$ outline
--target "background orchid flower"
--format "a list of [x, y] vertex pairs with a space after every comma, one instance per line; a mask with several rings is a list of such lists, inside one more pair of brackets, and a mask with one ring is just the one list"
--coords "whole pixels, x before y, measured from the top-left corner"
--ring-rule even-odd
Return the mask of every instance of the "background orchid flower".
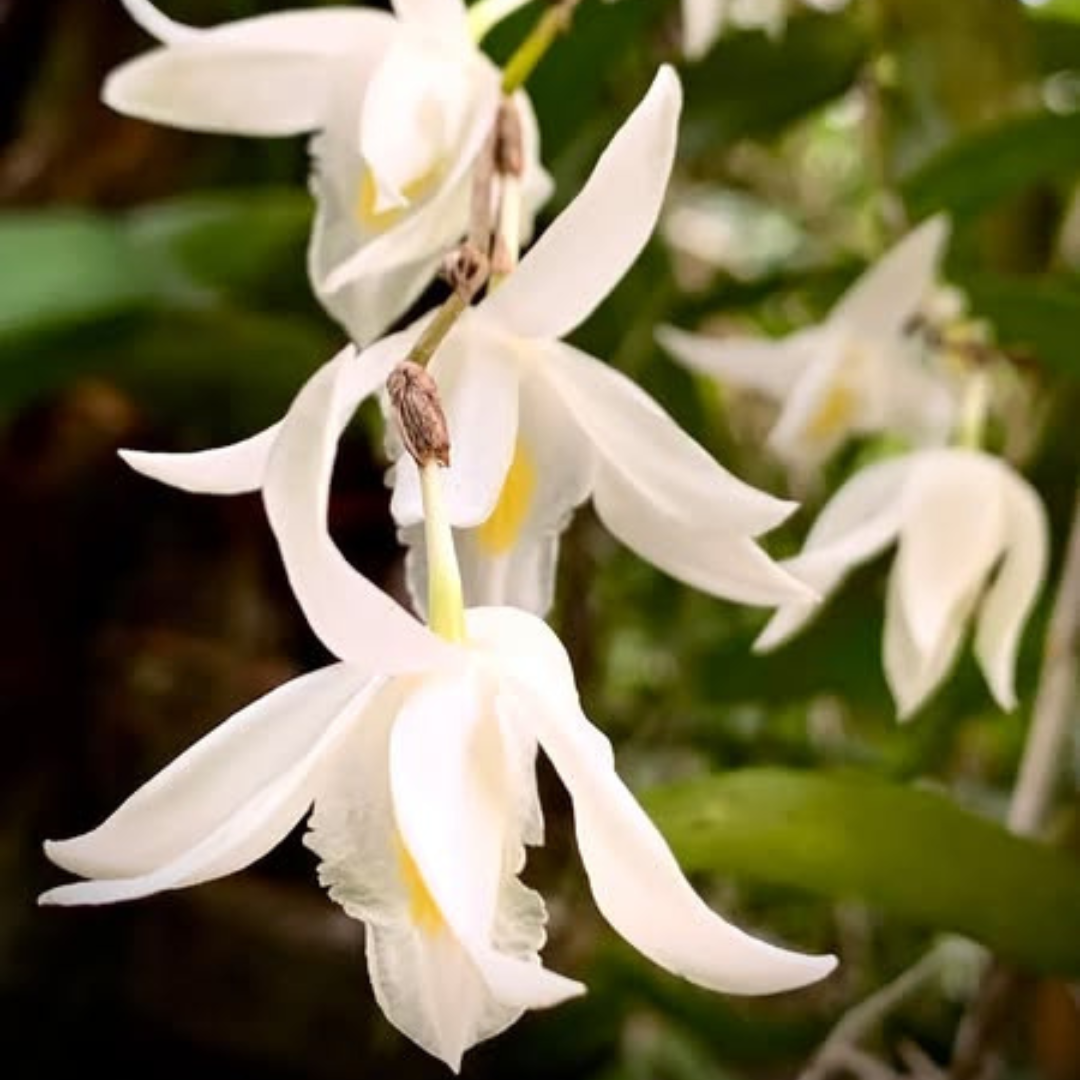
[[688, 59], [695, 60], [703, 57], [722, 34], [728, 21], [745, 28], [759, 27], [771, 34], [777, 34], [784, 26], [787, 5], [786, 0], [681, 0], [682, 37], [683, 51]]
[[[912, 716], [944, 678], [955, 658], [970, 619], [975, 616], [974, 652], [992, 694], [1003, 709], [1015, 707], [1014, 670], [1021, 632], [1046, 573], [1048, 528], [1045, 511], [1037, 492], [1005, 462], [989, 454], [964, 448], [925, 450], [873, 464], [855, 474], [829, 501], [813, 526], [800, 553], [783, 565], [825, 596], [835, 591], [849, 572], [895, 542], [898, 548], [888, 583], [883, 648], [885, 674], [902, 720]], [[813, 606], [798, 602], [782, 606], [755, 642], [757, 651], [771, 650], [799, 631], [815, 612]]]
[[[714, 595], [754, 604], [773, 604], [808, 595], [799, 583], [781, 571], [753, 540], [791, 514], [795, 504], [769, 496], [733, 477], [630, 380], [598, 360], [557, 340], [582, 322], [622, 276], [647, 241], [659, 213], [675, 149], [681, 92], [675, 72], [664, 66], [640, 105], [613, 138], [581, 192], [529, 251], [505, 283], [461, 317], [437, 352], [430, 369], [441, 389], [455, 452], [446, 476], [449, 513], [455, 527], [467, 600], [473, 604], [508, 604], [543, 614], [551, 604], [558, 540], [574, 508], [591, 495], [602, 522], [632, 550], [674, 576]], [[190, 490], [227, 493], [258, 488], [275, 429], [232, 447], [193, 455], [126, 454], [127, 462], [143, 473]], [[423, 595], [422, 512], [417, 470], [408, 455], [400, 455], [392, 473], [392, 512], [411, 548], [410, 581], [418, 603]], [[376, 365], [404, 356], [421, 323], [364, 353], [359, 363]], [[346, 418], [362, 399], [355, 397], [341, 406]]]
[[289, 682], [226, 721], [140, 789], [95, 831], [45, 847], [53, 862], [91, 881], [60, 886], [40, 898], [47, 904], [110, 903], [207, 881], [242, 869], [274, 847], [313, 807], [306, 842], [320, 859], [319, 880], [348, 914], [365, 922], [368, 969], [377, 1000], [392, 1024], [456, 1071], [465, 1049], [512, 1024], [527, 1009], [551, 1006], [583, 992], [582, 985], [544, 969], [537, 956], [546, 936], [544, 902], [519, 880], [527, 845], [543, 841], [535, 772], [537, 746], [546, 752], [573, 800], [578, 843], [597, 905], [612, 927], [651, 960], [699, 985], [724, 992], [762, 994], [800, 987], [828, 975], [836, 961], [789, 952], [749, 936], [714, 914], [691, 889], [662, 837], [615, 773], [611, 745], [582, 713], [568, 656], [551, 630], [533, 615], [511, 609], [475, 609], [466, 613], [464, 642], [454, 644], [436, 636], [357, 574], [312, 522], [325, 514], [340, 405], [370, 373], [348, 356], [321, 369], [302, 390], [282, 423], [267, 469], [265, 505], [298, 599], [316, 629], [343, 661]]
[[[163, 45], [120, 66], [107, 77], [102, 95], [110, 106], [128, 115], [188, 129], [256, 136], [280, 136], [313, 133], [311, 185], [316, 198], [316, 214], [309, 250], [309, 272], [319, 298], [359, 344], [373, 340], [402, 313], [430, 281], [447, 249], [459, 239], [467, 227], [471, 170], [494, 119], [500, 96], [498, 71], [471, 39], [462, 0], [396, 0], [395, 15], [368, 8], [311, 9], [268, 14], [201, 31], [171, 21], [145, 0], [122, 0], [131, 15]], [[550, 193], [550, 180], [538, 162], [539, 141], [535, 118], [525, 94], [515, 95], [523, 123], [522, 232], [531, 232], [533, 211]]]
[[944, 376], [927, 367], [910, 325], [930, 295], [948, 235], [947, 219], [936, 215], [905, 236], [849, 288], [822, 323], [775, 341], [746, 337], [715, 339], [667, 327], [658, 330], [658, 338], [671, 355], [691, 369], [761, 393], [780, 402], [780, 412], [767, 440], [771, 449], [794, 473], [812, 473], [851, 436], [886, 430], [904, 435], [920, 445], [943, 441], [951, 431], [957, 411], [956, 393]]

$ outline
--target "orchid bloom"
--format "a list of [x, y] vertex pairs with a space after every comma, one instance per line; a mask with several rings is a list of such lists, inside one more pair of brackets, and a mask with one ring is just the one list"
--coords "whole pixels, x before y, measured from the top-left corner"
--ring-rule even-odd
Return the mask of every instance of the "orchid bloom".
[[659, 340], [672, 355], [689, 368], [737, 386], [758, 391], [780, 402], [780, 413], [767, 441], [772, 450], [794, 473], [811, 473], [852, 435], [887, 431], [904, 435], [919, 445], [944, 442], [950, 432], [957, 412], [956, 395], [947, 380], [926, 366], [911, 333], [911, 322], [929, 299], [948, 234], [946, 219], [936, 215], [908, 234], [850, 287], [822, 323], [774, 341], [748, 337], [713, 339], [666, 327], [657, 332]]
[[542, 747], [571, 795], [579, 848], [597, 906], [613, 928], [651, 960], [707, 989], [759, 995], [800, 987], [828, 975], [835, 960], [793, 953], [751, 937], [714, 914], [692, 890], [663, 838], [616, 774], [610, 742], [582, 714], [569, 661], [555, 634], [533, 615], [509, 608], [462, 609], [449, 524], [440, 508], [437, 465], [423, 469], [434, 588], [430, 630], [354, 571], [315, 521], [325, 518], [342, 407], [395, 363], [361, 365], [348, 353], [312, 376], [283, 421], [266, 471], [265, 504], [294, 591], [313, 627], [341, 661], [287, 683], [228, 719], [135, 793], [102, 825], [81, 837], [45, 845], [51, 860], [90, 881], [59, 886], [43, 895], [43, 904], [106, 904], [204, 882], [242, 869], [270, 850], [312, 809], [305, 843], [319, 856], [319, 880], [350, 916], [365, 922], [368, 967], [376, 999], [393, 1025], [456, 1071], [466, 1048], [505, 1029], [527, 1009], [550, 1006], [584, 992], [581, 985], [542, 967], [538, 953], [546, 938], [544, 901], [519, 880], [527, 844], [541, 843], [543, 824], [535, 777], [536, 748]]
[[[910, 717], [939, 685], [955, 659], [969, 620], [978, 609], [973, 650], [995, 701], [1005, 710], [1015, 707], [1014, 672], [1020, 636], [1046, 573], [1048, 532], [1045, 510], [1036, 491], [1005, 462], [984, 452], [958, 448], [932, 449], [884, 460], [860, 470], [834, 494], [810, 530], [802, 551], [783, 565], [825, 596], [836, 590], [848, 572], [896, 542], [897, 554], [888, 579], [883, 649], [885, 674], [902, 720]], [[757, 652], [773, 649], [800, 630], [814, 612], [812, 606], [798, 602], [779, 608], [754, 645]]]
[[[125, 114], [186, 129], [254, 136], [282, 136], [315, 133], [311, 144], [316, 215], [309, 248], [309, 272], [319, 298], [359, 344], [373, 340], [403, 313], [431, 280], [445, 252], [464, 235], [468, 222], [471, 172], [496, 115], [500, 97], [500, 73], [474, 42], [462, 0], [394, 0], [395, 15], [368, 8], [310, 9], [267, 14], [201, 30], [169, 20], [147, 0], [121, 0], [136, 21], [163, 44], [109, 74], [102, 94], [107, 104]], [[533, 211], [550, 193], [550, 180], [539, 164], [536, 120], [524, 94], [515, 96], [521, 118], [524, 162], [522, 232], [531, 232]]]
[[[635, 552], [677, 578], [717, 596], [766, 605], [808, 596], [802, 585], [779, 569], [752, 539], [787, 518], [795, 504], [765, 494], [730, 475], [629, 379], [596, 359], [557, 340], [580, 324], [621, 277], [647, 241], [659, 212], [673, 158], [681, 96], [677, 76], [665, 66], [640, 105], [615, 136], [580, 193], [495, 291], [457, 321], [429, 367], [441, 389], [455, 454], [447, 474], [447, 499], [470, 604], [510, 604], [542, 615], [551, 604], [558, 541], [574, 509], [591, 495], [600, 520]], [[124, 458], [138, 471], [184, 489], [221, 494], [259, 489], [278, 429], [273, 428], [231, 447], [188, 455], [127, 452]], [[412, 590], [419, 601], [425, 572], [419, 540], [422, 515], [417, 469], [403, 453], [393, 468], [392, 512], [413, 550], [409, 561]], [[403, 358], [422, 328], [423, 321], [362, 353], [361, 365]], [[342, 407], [346, 419], [361, 399], [356, 397]]]
[[706, 55], [729, 23], [745, 28], [763, 28], [771, 35], [776, 35], [784, 26], [787, 5], [786, 0], [681, 0], [681, 10], [683, 37], [683, 51], [688, 59], [696, 60]]

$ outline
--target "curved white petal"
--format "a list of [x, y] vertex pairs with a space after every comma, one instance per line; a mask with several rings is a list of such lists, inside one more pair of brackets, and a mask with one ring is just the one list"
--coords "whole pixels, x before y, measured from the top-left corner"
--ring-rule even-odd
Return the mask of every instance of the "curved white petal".
[[39, 902], [55, 904], [108, 903], [202, 882], [242, 869], [274, 847], [305, 813], [317, 790], [320, 770], [360, 715], [374, 689], [346, 666], [338, 664], [291, 681], [228, 719], [135, 793], [97, 829], [70, 840], [45, 843], [48, 857], [67, 870], [99, 880], [60, 887], [44, 894]]
[[268, 463], [263, 493], [268, 518], [275, 535], [292, 588], [312, 628], [330, 650], [368, 674], [388, 674], [420, 670], [452, 661], [455, 651], [346, 562], [327, 530], [327, 509], [337, 443], [342, 428], [361, 400], [381, 387], [392, 368], [406, 354], [411, 333], [386, 338], [355, 358], [346, 354], [325, 366], [304, 386], [283, 422]]
[[628, 270], [650, 237], [662, 205], [674, 156], [682, 94], [677, 74], [667, 65], [661, 67], [647, 95], [611, 140], [582, 190], [532, 247], [513, 274], [481, 306], [486, 315], [523, 337], [560, 338], [582, 323]]
[[153, 37], [164, 43], [171, 43], [197, 36], [203, 31], [172, 19], [159, 10], [148, 0], [120, 0], [135, 23]]
[[[490, 333], [481, 321], [466, 314], [442, 344], [429, 369], [438, 386], [450, 437], [450, 466], [442, 471], [447, 512], [453, 526], [470, 526], [486, 519], [494, 508], [514, 454], [519, 418], [519, 372], [513, 354], [517, 346], [513, 341]], [[418, 472], [414, 461], [403, 452], [394, 465], [391, 511], [399, 525], [406, 526], [422, 521], [423, 511]]]
[[922, 648], [915, 639], [909, 626], [899, 590], [898, 579], [895, 568], [889, 577], [886, 600], [883, 640], [883, 663], [886, 680], [897, 707], [898, 719], [904, 721], [910, 720], [938, 686], [953, 665], [964, 634], [965, 624], [974, 606], [976, 595], [972, 591], [959, 599], [955, 617], [944, 629], [929, 649]]
[[1049, 542], [1049, 529], [1045, 509], [1036, 491], [1016, 474], [1005, 473], [1006, 467], [1003, 463], [1000, 467], [1005, 475], [1005, 553], [994, 581], [984, 596], [978, 618], [974, 651], [991, 691], [1001, 707], [1008, 710], [1016, 706], [1014, 674], [1021, 631], [1031, 611], [1046, 573]]
[[191, 130], [258, 136], [294, 135], [314, 130], [325, 124], [334, 83], [344, 69], [337, 66], [339, 61], [358, 74], [371, 68], [384, 53], [398, 28], [388, 14], [368, 9], [348, 8], [275, 13], [243, 20], [172, 39], [172, 43], [149, 52], [114, 69], [103, 84], [103, 101], [120, 113]]
[[756, 537], [789, 517], [797, 504], [773, 497], [734, 477], [683, 431], [659, 405], [626, 376], [586, 354], [560, 342], [545, 346], [542, 359], [535, 368], [547, 378], [581, 429], [589, 436], [608, 470], [637, 491], [641, 500], [685, 526], [710, 530], [740, 532]]
[[583, 992], [581, 985], [544, 969], [538, 962], [497, 952], [492, 945], [508, 840], [506, 830], [515, 819], [511, 812], [515, 799], [490, 697], [475, 673], [462, 677], [426, 680], [406, 701], [390, 736], [390, 774], [394, 811], [403, 842], [446, 925], [470, 955], [494, 999], [517, 1009], [551, 1006]]
[[879, 340], [901, 335], [910, 319], [915, 315], [932, 288], [949, 235], [949, 220], [940, 214], [927, 219], [898, 242], [852, 285], [830, 313], [829, 322], [843, 324], [859, 333]]
[[248, 438], [228, 446], [189, 453], [160, 453], [123, 449], [118, 452], [121, 459], [136, 472], [158, 481], [189, 492], [225, 495], [245, 493], [258, 490], [262, 485], [269, 456], [280, 429], [280, 422]]
[[641, 557], [676, 578], [711, 595], [746, 604], [769, 606], [814, 600], [817, 594], [764, 552], [753, 539], [704, 519], [696, 526], [671, 515], [648, 500], [626, 477], [605, 464], [597, 473], [593, 498], [596, 512], [609, 531]]
[[797, 988], [824, 977], [835, 967], [835, 958], [799, 955], [755, 939], [721, 919], [694, 893], [661, 835], [615, 772], [610, 742], [581, 713], [568, 660], [557, 638], [539, 619], [511, 609], [487, 609], [469, 613], [470, 638], [497, 658], [503, 677], [499, 706], [516, 723], [535, 733], [572, 797], [578, 843], [597, 905], [611, 925], [643, 954], [673, 972], [712, 990], [759, 995]]
[[[799, 555], [782, 563], [785, 568], [824, 598], [837, 588], [851, 570], [877, 555], [897, 537], [902, 521], [902, 488], [917, 463], [917, 458], [901, 457], [880, 462], [860, 470], [838, 490], [819, 515]], [[801, 629], [817, 610], [817, 604], [797, 602], [783, 606], [769, 622], [754, 643], [754, 651], [763, 652], [777, 647]]]
[[691, 370], [728, 382], [737, 387], [757, 390], [775, 398], [784, 398], [809, 360], [802, 343], [806, 335], [798, 334], [779, 340], [736, 336], [721, 338], [689, 333], [667, 325], [656, 328], [657, 341], [677, 360]]
[[375, 212], [407, 205], [409, 185], [448, 170], [454, 159], [473, 160], [488, 135], [498, 104], [498, 72], [481, 54], [470, 48], [464, 52], [440, 36], [425, 34], [400, 34], [379, 64], [368, 85], [360, 112], [358, 148], [376, 183]]
[[976, 595], [1002, 552], [1005, 535], [1005, 507], [1000, 473], [994, 460], [980, 453], [953, 449], [923, 452], [905, 494], [902, 525], [893, 573], [906, 624], [918, 649], [927, 654], [936, 651], [939, 640], [956, 622], [965, 598]]

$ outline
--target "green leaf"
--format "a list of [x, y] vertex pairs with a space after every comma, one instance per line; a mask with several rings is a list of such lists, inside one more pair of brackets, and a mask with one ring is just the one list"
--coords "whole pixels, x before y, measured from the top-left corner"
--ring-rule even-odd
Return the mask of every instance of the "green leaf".
[[97, 319], [112, 318], [146, 306], [155, 293], [156, 283], [130, 245], [119, 225], [107, 217], [73, 209], [0, 214], [0, 347], [8, 346], [37, 333], [71, 328]]
[[857, 898], [888, 914], [939, 931], [955, 932], [983, 943], [999, 955], [1028, 968], [1073, 977], [1080, 974], [1080, 936], [1076, 928], [1080, 906], [1080, 864], [1058, 850], [1012, 835], [1000, 826], [962, 808], [941, 793], [893, 784], [856, 772], [812, 773], [764, 768], [713, 776], [652, 791], [645, 798], [646, 806], [673, 845], [682, 865], [689, 871], [713, 870], [755, 881], [798, 888], [836, 898]]
[[305, 253], [312, 222], [312, 200], [306, 191], [298, 187], [198, 193], [144, 206], [131, 214], [126, 229], [133, 245], [142, 255], [164, 266], [176, 288], [210, 289], [220, 294], [253, 298], [279, 299], [307, 291]]
[[1011, 195], [1041, 181], [1074, 179], [1080, 171], [1080, 114], [1060, 115], [1034, 113], [1009, 120], [952, 143], [906, 179], [901, 187], [913, 217], [918, 218], [944, 208], [957, 217], [970, 217]]
[[973, 310], [994, 322], [999, 340], [1004, 346], [1032, 354], [1040, 364], [1074, 378], [1080, 378], [1080, 352], [1077, 347], [1080, 336], [1080, 286], [1075, 279], [1061, 275], [1030, 278], [985, 274], [965, 274], [956, 281], [966, 291]]
[[768, 136], [846, 91], [856, 79], [866, 57], [867, 41], [855, 20], [837, 15], [803, 15], [790, 19], [782, 36], [775, 40], [760, 32], [726, 35], [704, 60], [684, 71], [686, 102], [680, 153], [689, 157], [723, 148], [738, 138]]

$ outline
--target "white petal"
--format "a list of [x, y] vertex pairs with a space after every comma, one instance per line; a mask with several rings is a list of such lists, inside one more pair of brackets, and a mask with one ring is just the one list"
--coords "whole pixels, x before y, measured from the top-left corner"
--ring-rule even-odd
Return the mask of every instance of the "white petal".
[[69, 904], [114, 902], [210, 880], [244, 868], [275, 846], [305, 813], [314, 796], [321, 767], [359, 716], [374, 687], [367, 686], [346, 665], [335, 665], [286, 684], [231, 717], [136, 792], [96, 830], [70, 840], [46, 843], [46, 854], [59, 865], [80, 875], [105, 879], [60, 887], [41, 896], [41, 903]]
[[[852, 569], [874, 557], [896, 538], [902, 521], [902, 487], [917, 465], [917, 457], [897, 457], [871, 465], [859, 471], [838, 490], [822, 510], [808, 535], [801, 553], [783, 564], [786, 569], [824, 597], [834, 591]], [[817, 605], [810, 603], [794, 603], [783, 606], [773, 617], [754, 643], [754, 651], [763, 652], [776, 647], [794, 635], [815, 613]]]
[[1037, 493], [1020, 477], [1008, 471], [1005, 489], [1005, 553], [994, 582], [986, 592], [978, 618], [974, 650], [994, 697], [1003, 709], [1015, 707], [1014, 672], [1021, 631], [1030, 613], [1046, 573], [1049, 541], [1049, 531], [1045, 509]]
[[706, 518], [694, 526], [658, 507], [622, 475], [605, 464], [597, 473], [593, 503], [600, 519], [611, 532], [640, 556], [679, 580], [712, 595], [741, 603], [768, 606], [815, 599], [814, 592], [772, 559], [749, 537], [711, 524]]
[[410, 23], [419, 29], [443, 36], [456, 36], [468, 41], [468, 24], [465, 4], [458, 0], [392, 0], [392, 6], [398, 18], [403, 22]]
[[583, 991], [581, 985], [543, 969], [539, 963], [497, 952], [492, 945], [508, 840], [505, 830], [514, 819], [509, 810], [515, 804], [492, 703], [475, 677], [427, 680], [406, 702], [391, 733], [390, 768], [394, 809], [402, 839], [443, 918], [471, 957], [493, 996], [507, 1006], [531, 1009], [556, 1004]]
[[269, 521], [277, 539], [292, 588], [312, 628], [330, 650], [369, 674], [392, 674], [418, 670], [452, 661], [455, 652], [346, 561], [327, 530], [327, 509], [337, 443], [342, 428], [362, 399], [382, 386], [392, 367], [407, 353], [409, 334], [386, 338], [354, 359], [346, 354], [322, 368], [303, 388], [284, 419], [268, 465], [263, 494]]
[[448, 168], [454, 154], [473, 161], [490, 128], [498, 102], [498, 77], [495, 68], [473, 49], [464, 52], [439, 38], [423, 34], [399, 34], [372, 77], [362, 104], [359, 129], [360, 154], [371, 169], [377, 186], [376, 211], [407, 205], [409, 185]]
[[102, 100], [121, 113], [192, 130], [259, 136], [293, 135], [317, 129], [324, 124], [339, 60], [358, 74], [370, 68], [384, 52], [396, 30], [394, 20], [383, 12], [353, 8], [286, 12], [255, 17], [174, 39], [172, 44], [151, 51], [113, 70], [105, 81]]
[[907, 323], [917, 312], [933, 286], [949, 234], [949, 220], [943, 215], [934, 215], [910, 232], [884, 255], [849, 288], [828, 317], [830, 323], [842, 323], [860, 334], [879, 339], [902, 335]]
[[977, 594], [1003, 549], [1005, 536], [1005, 511], [1001, 477], [994, 460], [980, 454], [955, 449], [923, 452], [906, 493], [898, 551], [893, 573], [897, 576], [898, 599], [916, 647], [926, 654], [936, 651], [940, 637], [953, 629], [964, 599]]
[[[518, 427], [518, 369], [513, 353], [518, 347], [514, 341], [492, 333], [482, 321], [465, 316], [445, 340], [431, 364], [430, 373], [438, 384], [450, 437], [450, 465], [442, 474], [448, 516], [455, 527], [470, 526], [488, 518], [494, 507], [513, 458]], [[408, 526], [424, 519], [418, 471], [410, 456], [402, 453], [395, 464], [391, 511], [398, 524]]]
[[120, 449], [119, 456], [135, 471], [166, 484], [191, 492], [223, 495], [245, 493], [258, 490], [262, 485], [269, 456], [280, 429], [280, 422], [246, 439], [228, 446], [190, 453], [159, 453]]
[[722, 32], [727, 12], [728, 0], [682, 0], [681, 9], [683, 36], [683, 50], [687, 58], [693, 60], [699, 59], [706, 54]]
[[976, 594], [972, 592], [960, 598], [956, 610], [956, 616], [943, 630], [929, 650], [922, 648], [916, 641], [909, 627], [900, 591], [895, 567], [890, 575], [887, 592], [883, 641], [883, 664], [887, 682], [897, 707], [899, 721], [909, 720], [939, 685], [954, 663], [964, 632], [966, 622], [974, 606]]
[[612, 139], [581, 191], [526, 255], [514, 273], [481, 305], [486, 314], [521, 336], [560, 338], [582, 323], [629, 269], [650, 237], [662, 206], [675, 151], [682, 92], [677, 77], [669, 65], [661, 67], [647, 95]]
[[775, 398], [784, 398], [809, 359], [801, 342], [805, 335], [795, 334], [779, 340], [744, 337], [715, 338], [704, 335], [688, 333], [671, 326], [660, 326], [656, 333], [657, 340], [674, 357], [691, 370], [720, 379], [737, 387], [757, 390]]
[[727, 471], [673, 421], [650, 396], [618, 371], [562, 343], [547, 346], [537, 370], [547, 377], [580, 428], [588, 435], [608, 469], [637, 490], [642, 500], [683, 525], [758, 535], [777, 525], [794, 511], [795, 503], [775, 498], [747, 484]]
[[134, 22], [149, 34], [165, 44], [198, 36], [202, 31], [173, 20], [160, 11], [148, 0], [120, 0]]
[[471, 957], [452, 934], [422, 935], [407, 925], [369, 926], [365, 942], [369, 975], [378, 1005], [396, 1029], [458, 1073], [464, 1053], [468, 1048], [503, 1031], [523, 1015], [523, 1008], [503, 1005], [493, 997]]
[[410, 686], [408, 679], [389, 684], [365, 711], [363, 722], [355, 726], [325, 771], [304, 843], [319, 855], [319, 881], [350, 916], [365, 921], [368, 964], [375, 996], [391, 1023], [429, 1052], [456, 1067], [465, 1048], [500, 1031], [519, 1017], [522, 1009], [505, 1006], [494, 1000], [468, 954], [446, 926], [419, 928], [415, 922], [418, 904], [424, 918], [438, 919], [425, 897], [416, 895], [415, 870], [407, 869], [390, 793], [389, 754], [390, 731]]
[[509, 608], [469, 612], [470, 638], [499, 658], [504, 679], [498, 707], [537, 736], [572, 797], [578, 844], [598, 907], [612, 926], [648, 958], [699, 985], [726, 992], [761, 994], [797, 988], [824, 977], [836, 966], [833, 957], [811, 957], [783, 950], [747, 935], [713, 913], [693, 891], [660, 833], [615, 773], [610, 742], [580, 713], [568, 660], [557, 638], [540, 620]]

